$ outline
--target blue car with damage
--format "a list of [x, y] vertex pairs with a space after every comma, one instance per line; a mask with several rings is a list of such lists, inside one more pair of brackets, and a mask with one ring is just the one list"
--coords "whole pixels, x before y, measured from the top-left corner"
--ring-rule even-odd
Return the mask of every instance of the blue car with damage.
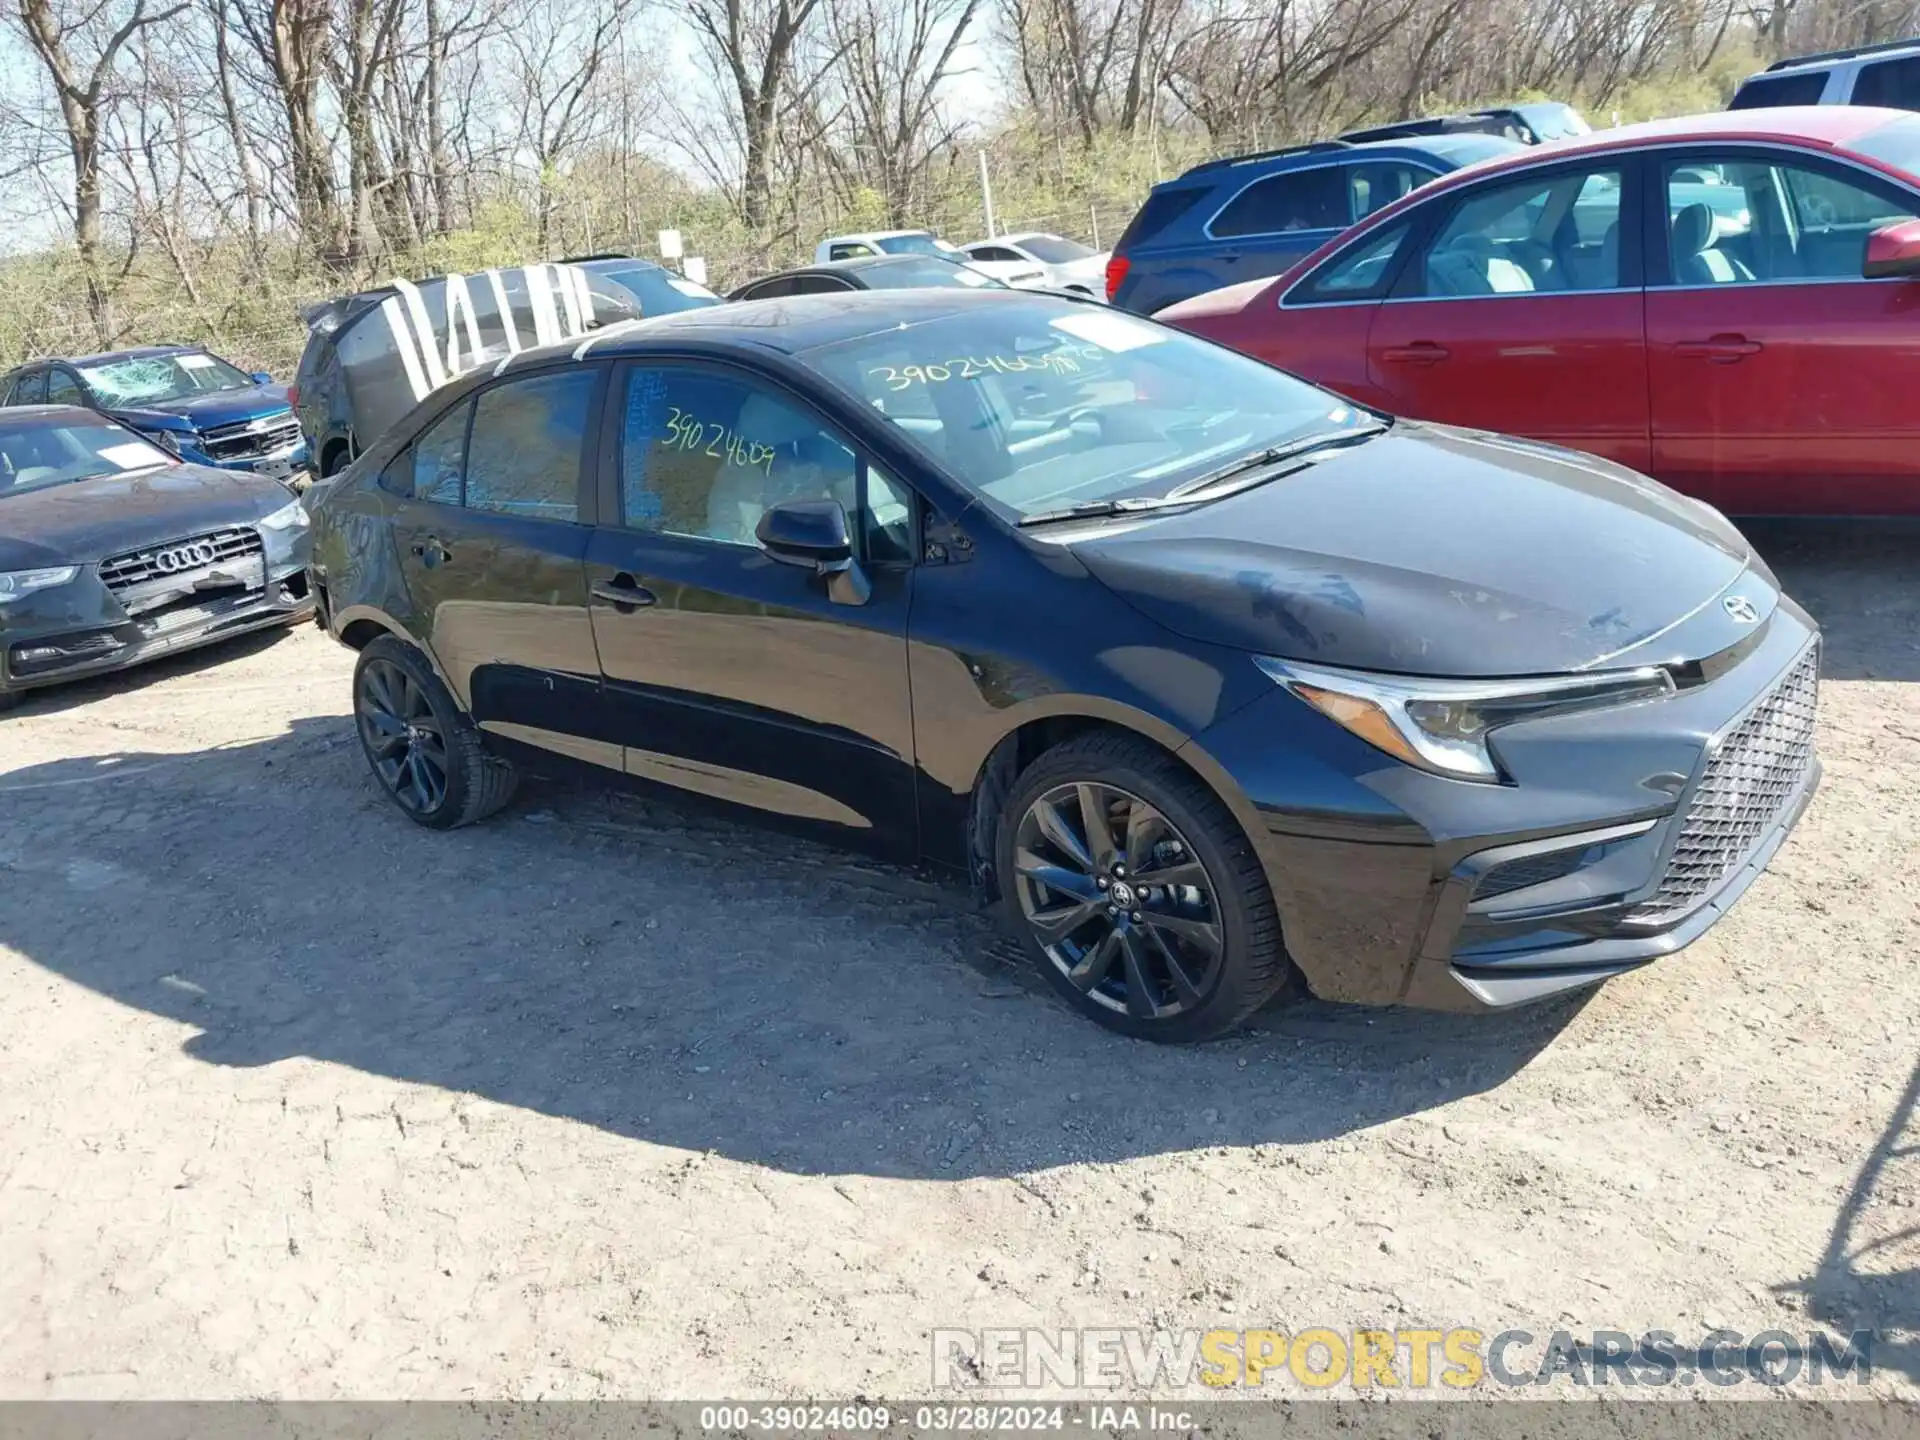
[[92, 409], [134, 430], [173, 457], [190, 464], [266, 475], [297, 489], [309, 470], [308, 448], [286, 390], [264, 372], [246, 372], [201, 347], [171, 343], [69, 358], [42, 359], [19, 367], [0, 378], [0, 405], [65, 404]]

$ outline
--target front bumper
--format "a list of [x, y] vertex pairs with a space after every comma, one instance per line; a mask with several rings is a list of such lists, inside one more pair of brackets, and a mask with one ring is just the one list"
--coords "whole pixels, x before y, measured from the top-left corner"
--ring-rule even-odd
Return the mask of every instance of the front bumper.
[[[1286, 945], [1316, 995], [1329, 1000], [1472, 1011], [1499, 1009], [1582, 988], [1679, 951], [1709, 929], [1755, 880], [1806, 810], [1822, 773], [1811, 751], [1811, 667], [1817, 663], [1817, 631], [1803, 611], [1784, 598], [1761, 632], [1710, 668], [1717, 673], [1662, 700], [1540, 720], [1503, 730], [1495, 744], [1515, 784], [1494, 786], [1448, 780], [1395, 763], [1327, 722], [1305, 724], [1301, 702], [1277, 693], [1209, 730], [1195, 741], [1240, 784], [1249, 829], [1279, 906]], [[1727, 774], [1734, 750], [1793, 697], [1791, 724], [1800, 742], [1759, 778]], [[1701, 846], [1735, 835], [1703, 864]], [[1276, 756], [1274, 733], [1301, 739]]]
[[0, 694], [15, 693], [118, 670], [250, 632], [297, 622], [313, 611], [306, 577], [304, 536], [293, 557], [278, 556], [264, 570], [264, 583], [247, 589], [223, 589], [181, 598], [148, 612], [130, 615], [89, 568], [69, 585], [30, 595], [0, 610]]

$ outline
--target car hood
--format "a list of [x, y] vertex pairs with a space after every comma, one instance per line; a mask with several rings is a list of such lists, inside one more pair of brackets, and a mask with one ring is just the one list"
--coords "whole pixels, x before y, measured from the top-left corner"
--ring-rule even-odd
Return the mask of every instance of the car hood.
[[289, 408], [286, 387], [278, 385], [256, 385], [241, 389], [215, 392], [172, 400], [112, 407], [109, 413], [127, 423], [154, 428], [178, 428], [182, 419], [194, 428], [210, 428], [281, 413]]
[[[1385, 435], [1213, 504], [1066, 542], [1095, 577], [1140, 611], [1187, 638], [1308, 662], [1417, 675], [1468, 677], [1549, 674], [1614, 663], [1648, 663], [1660, 645], [1700, 648], [1700, 655], [1661, 654], [1661, 661], [1701, 658], [1753, 629], [1712, 603], [1749, 569], [1746, 541], [1717, 513], [1625, 468], [1549, 445], [1402, 421]], [[1771, 581], [1756, 580], [1751, 598], [1764, 616], [1779, 600]], [[1716, 624], [1681, 624], [1712, 606]]]
[[190, 465], [175, 465], [152, 471], [78, 481], [14, 495], [0, 493], [0, 570], [95, 562], [117, 553], [230, 525], [251, 523], [291, 502], [292, 495], [278, 482], [251, 474]]

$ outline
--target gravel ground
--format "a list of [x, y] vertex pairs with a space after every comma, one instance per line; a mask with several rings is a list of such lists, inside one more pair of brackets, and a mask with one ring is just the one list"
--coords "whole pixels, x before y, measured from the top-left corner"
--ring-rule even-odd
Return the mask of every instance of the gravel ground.
[[1688, 952], [1568, 1005], [1481, 1020], [1300, 1004], [1212, 1047], [1171, 1051], [1117, 1039], [1057, 1008], [953, 886], [630, 798], [535, 787], [494, 823], [443, 837], [414, 829], [375, 792], [346, 722], [350, 656], [308, 627], [36, 698], [0, 730], [0, 1397], [925, 1395], [935, 1327], [1474, 1325], [1486, 1330], [1878, 1328], [1874, 1388], [1920, 1392], [1920, 1120], [1914, 1120], [1920, 970], [1920, 537], [1807, 527], [1756, 532], [1791, 588], [1828, 629], [1821, 735], [1828, 779], [1800, 831], [1729, 919]]

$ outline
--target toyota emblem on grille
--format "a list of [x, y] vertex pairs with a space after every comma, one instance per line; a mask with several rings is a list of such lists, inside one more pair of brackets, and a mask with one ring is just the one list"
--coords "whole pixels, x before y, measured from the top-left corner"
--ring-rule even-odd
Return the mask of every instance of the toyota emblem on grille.
[[1724, 598], [1722, 602], [1723, 608], [1730, 617], [1737, 622], [1745, 624], [1757, 623], [1760, 616], [1758, 608], [1744, 595], [1732, 595]]
[[163, 574], [172, 574], [209, 565], [215, 560], [217, 552], [212, 544], [207, 542], [197, 542], [168, 548], [157, 553], [153, 562], [156, 569]]

